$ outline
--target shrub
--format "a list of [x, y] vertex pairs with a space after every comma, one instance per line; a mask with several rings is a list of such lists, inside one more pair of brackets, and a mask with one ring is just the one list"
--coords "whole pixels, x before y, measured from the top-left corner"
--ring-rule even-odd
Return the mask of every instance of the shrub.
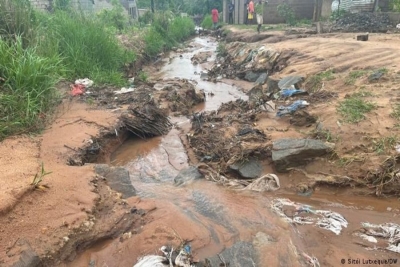
[[15, 0], [11, 1], [7, 0], [0, 0], [0, 34], [4, 37], [13, 39], [18, 35], [23, 43], [23, 47], [27, 47], [34, 38], [35, 34], [35, 14], [30, 5], [30, 0]]
[[192, 19], [191, 19], [187, 17], [176, 17], [171, 23], [169, 29], [169, 33], [173, 39], [179, 42], [183, 41], [184, 40], [194, 33], [195, 25]]
[[96, 15], [106, 26], [110, 26], [120, 31], [121, 31], [129, 24], [128, 17], [123, 13], [124, 9], [125, 8], [121, 5], [119, 1], [113, 0], [112, 1], [113, 8], [111, 9], [104, 9]]
[[277, 11], [279, 15], [279, 16], [283, 17], [286, 23], [291, 26], [295, 26], [297, 24], [296, 17], [294, 11], [290, 6], [285, 3], [284, 3], [277, 6]]
[[17, 37], [16, 41], [11, 43], [0, 39], [0, 76], [2, 79], [0, 86], [0, 139], [12, 134], [21, 133], [27, 130], [34, 131], [40, 129], [44, 124], [47, 112], [51, 110], [55, 105], [58, 98], [57, 92], [54, 87], [57, 82], [59, 77], [54, 70], [62, 68], [60, 58], [56, 57], [49, 58], [39, 56], [35, 48], [30, 47], [24, 50], [22, 37]]
[[201, 24], [201, 27], [204, 29], [211, 29], [213, 27], [212, 16], [210, 15], [206, 15], [203, 20]]
[[73, 79], [78, 78], [91, 77], [95, 82], [102, 83], [112, 83], [118, 85], [124, 84], [125, 82], [120, 71], [122, 66], [126, 63], [131, 62], [135, 59], [134, 53], [125, 51], [118, 42], [117, 38], [103, 27], [103, 24], [92, 18], [84, 16], [83, 14], [60, 11], [56, 11], [52, 16], [45, 17], [42, 27], [41, 37], [39, 41], [42, 46], [52, 53], [56, 53], [60, 55], [63, 63], [69, 71], [67, 77]]

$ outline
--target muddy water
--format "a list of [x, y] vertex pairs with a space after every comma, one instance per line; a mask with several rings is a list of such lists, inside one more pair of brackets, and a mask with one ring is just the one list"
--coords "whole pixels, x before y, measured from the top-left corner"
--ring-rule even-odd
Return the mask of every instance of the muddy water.
[[[306, 253], [318, 257], [322, 266], [339, 266], [342, 259], [354, 258], [375, 259], [400, 257], [395, 254], [382, 251], [368, 251], [356, 244], [351, 232], [360, 227], [360, 223], [366, 221], [373, 223], [398, 222], [398, 200], [373, 200], [367, 197], [359, 198], [336, 194], [328, 194], [323, 191], [315, 193], [307, 198], [283, 190], [273, 194], [264, 194], [228, 190], [210, 182], [197, 178], [196, 173], [189, 165], [189, 160], [181, 141], [182, 131], [174, 129], [166, 136], [145, 140], [132, 139], [125, 142], [112, 156], [111, 161], [114, 166], [123, 166], [129, 170], [132, 183], [137, 190], [140, 199], [136, 198], [128, 201], [140, 208], [155, 209], [147, 215], [152, 219], [141, 229], [132, 229], [136, 234], [124, 241], [115, 240], [92, 249], [68, 266], [133, 266], [139, 256], [155, 253], [160, 246], [171, 243], [176, 244], [181, 239], [192, 240], [192, 248], [197, 259], [210, 258], [217, 265], [221, 260], [215, 255], [222, 253], [223, 258], [234, 266], [305, 266], [301, 253]], [[190, 59], [195, 53], [202, 51], [215, 51], [216, 42], [209, 38], [195, 38], [191, 44], [192, 48], [183, 53], [172, 54], [161, 71], [164, 78], [184, 78], [194, 80], [198, 88], [213, 93], [214, 97], [208, 96], [205, 105], [197, 108], [205, 110], [215, 110], [222, 103], [240, 98], [247, 99], [240, 89], [228, 83], [213, 83], [202, 81], [199, 74], [207, 64], [192, 66]], [[272, 213], [270, 207], [271, 199], [277, 197], [289, 198], [294, 201], [312, 205], [318, 208], [333, 210], [342, 214], [349, 222], [349, 227], [338, 236], [328, 231], [311, 226], [290, 226]], [[188, 118], [173, 118], [174, 122], [187, 127], [189, 123]], [[181, 176], [177, 175], [183, 171], [187, 171]], [[392, 207], [391, 213], [386, 209]]]

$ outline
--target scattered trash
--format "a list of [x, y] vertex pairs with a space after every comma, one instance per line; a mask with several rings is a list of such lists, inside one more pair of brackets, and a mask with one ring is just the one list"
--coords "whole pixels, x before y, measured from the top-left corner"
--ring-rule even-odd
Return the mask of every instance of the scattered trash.
[[303, 253], [303, 255], [306, 259], [310, 266], [315, 267], [320, 267], [320, 264], [318, 260], [315, 256], [310, 256], [305, 253]]
[[71, 95], [74, 96], [80, 95], [84, 94], [85, 90], [85, 86], [82, 84], [74, 84], [72, 85], [71, 86]]
[[115, 91], [114, 90], [114, 94], [119, 95], [119, 94], [123, 94], [131, 92], [133, 92], [135, 89], [131, 87], [130, 88], [126, 88], [124, 87], [119, 90]]
[[378, 225], [374, 224], [366, 223], [362, 223], [362, 233], [356, 233], [356, 235], [368, 241], [373, 243], [377, 243], [378, 241], [376, 237], [380, 239], [387, 239], [389, 245], [385, 249], [393, 252], [400, 253], [400, 225], [393, 223], [387, 223]]
[[400, 144], [397, 144], [395, 147], [396, 152], [400, 154]]
[[304, 108], [310, 104], [307, 101], [303, 100], [297, 100], [292, 104], [288, 106], [282, 106], [278, 107], [277, 117], [278, 116], [280, 117], [287, 114], [291, 114], [295, 112], [295, 111], [299, 109]]
[[275, 191], [279, 189], [280, 188], [280, 184], [278, 176], [274, 174], [268, 174], [256, 179], [243, 189], [244, 190], [248, 190], [260, 192]]
[[135, 78], [133, 77], [131, 78], [129, 78], [128, 81], [130, 84], [131, 85], [135, 84], [134, 83]]
[[172, 266], [183, 267], [193, 267], [195, 266], [192, 260], [192, 256], [191, 249], [190, 245], [183, 243], [184, 244], [175, 249], [169, 246], [163, 246], [159, 249], [165, 256], [155, 255], [148, 255], [141, 258], [139, 260], [133, 267], [168, 267]]
[[289, 97], [294, 95], [303, 94], [307, 94], [307, 91], [303, 90], [295, 89], [284, 89], [280, 91], [281, 95], [281, 96], [285, 97]]
[[85, 88], [88, 88], [92, 86], [94, 82], [91, 80], [87, 78], [83, 78], [85, 79], [79, 79], [75, 81], [75, 85], [76, 84], [84, 85]]
[[[306, 224], [315, 224], [321, 228], [327, 230], [334, 232], [337, 235], [339, 235], [343, 227], [347, 228], [348, 223], [344, 217], [338, 213], [332, 211], [322, 210], [313, 210], [311, 206], [293, 202], [288, 199], [279, 199], [272, 200], [271, 209], [288, 222], [290, 223], [303, 225]], [[295, 212], [290, 216], [286, 215], [284, 208], [286, 206], [295, 208]], [[314, 216], [309, 216], [305, 217], [299, 215], [302, 213], [307, 213]]]
[[400, 29], [400, 24], [397, 24], [396, 27], [398, 29]]
[[304, 77], [300, 76], [289, 76], [285, 77], [278, 82], [278, 86], [281, 90], [288, 89], [299, 89], [299, 88], [301, 84], [304, 80]]

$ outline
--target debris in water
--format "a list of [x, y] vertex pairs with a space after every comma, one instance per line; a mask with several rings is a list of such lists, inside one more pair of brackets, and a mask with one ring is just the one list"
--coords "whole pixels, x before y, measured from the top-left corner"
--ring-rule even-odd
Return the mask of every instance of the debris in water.
[[146, 103], [133, 104], [128, 108], [128, 112], [121, 115], [121, 119], [123, 123], [127, 130], [131, 132], [135, 135], [142, 138], [149, 137], [158, 136], [167, 134], [172, 127], [172, 124], [169, 119], [165, 111], [157, 107], [153, 100]]
[[377, 237], [380, 239], [386, 239], [389, 245], [385, 249], [393, 252], [400, 253], [400, 225], [393, 223], [387, 223], [378, 225], [367, 223], [362, 223], [363, 229], [359, 231], [362, 233], [357, 233], [355, 234], [370, 242], [377, 243]]
[[195, 266], [192, 259], [191, 246], [185, 243], [176, 248], [168, 246], [163, 246], [159, 249], [165, 256], [155, 255], [147, 255], [139, 259], [138, 263], [137, 263], [132, 267], [170, 267], [174, 266], [181, 267], [193, 267]]
[[[279, 199], [272, 200], [271, 209], [288, 222], [295, 224], [315, 224], [321, 228], [332, 231], [337, 235], [339, 235], [343, 227], [347, 228], [348, 223], [344, 217], [338, 213], [332, 211], [322, 210], [313, 210], [311, 206], [293, 202], [288, 199]], [[290, 216], [287, 215], [284, 210], [285, 207], [295, 207], [295, 212]], [[315, 216], [309, 216], [305, 217], [299, 215], [302, 213], [307, 213]]]

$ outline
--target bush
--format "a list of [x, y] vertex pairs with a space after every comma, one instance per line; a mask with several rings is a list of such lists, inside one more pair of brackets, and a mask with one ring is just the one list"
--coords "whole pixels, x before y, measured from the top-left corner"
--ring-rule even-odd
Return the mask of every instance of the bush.
[[45, 21], [42, 22], [42, 33], [39, 39], [40, 45], [48, 51], [47, 56], [51, 56], [51, 53], [56, 53], [60, 55], [63, 63], [68, 71], [67, 77], [72, 79], [88, 77], [99, 83], [103, 83], [119, 85], [123, 85], [125, 82], [122, 76], [121, 67], [126, 63], [134, 61], [135, 57], [134, 53], [126, 51], [120, 46], [116, 37], [105, 29], [101, 23], [94, 19], [87, 17], [82, 14], [60, 11], [56, 11], [53, 15], [45, 17]]
[[0, 139], [12, 134], [21, 133], [28, 130], [33, 131], [40, 129], [44, 124], [46, 118], [46, 114], [54, 107], [58, 98], [57, 92], [54, 87], [57, 82], [59, 77], [54, 70], [62, 68], [60, 58], [56, 57], [49, 58], [39, 56], [35, 48], [30, 48], [24, 49], [22, 38], [18, 37], [15, 42], [10, 43], [0, 39], [0, 77], [3, 79], [0, 85]]
[[204, 29], [211, 29], [213, 27], [212, 16], [210, 15], [206, 15], [203, 20], [201, 24], [201, 27]]
[[35, 14], [30, 5], [30, 0], [15, 0], [11, 1], [7, 0], [0, 0], [0, 34], [4, 37], [13, 39], [17, 36], [21, 37], [23, 47], [27, 47], [34, 38], [35, 34]]
[[296, 17], [294, 11], [290, 6], [285, 3], [284, 3], [277, 6], [277, 11], [279, 15], [279, 16], [283, 17], [286, 23], [291, 26], [295, 26], [297, 24]]
[[144, 37], [145, 47], [144, 51], [147, 56], [152, 57], [156, 56], [159, 53], [166, 49], [169, 49], [176, 45], [180, 42], [189, 37], [194, 31], [195, 26], [193, 20], [189, 18], [174, 17], [172, 13], [168, 12], [161, 12], [155, 14], [153, 22], [151, 26], [145, 34]]
[[113, 0], [112, 1], [113, 8], [111, 9], [104, 9], [96, 15], [105, 25], [109, 27], [110, 26], [120, 31], [127, 27], [128, 23], [129, 23], [128, 18], [123, 12], [125, 8], [121, 5], [119, 1]]

